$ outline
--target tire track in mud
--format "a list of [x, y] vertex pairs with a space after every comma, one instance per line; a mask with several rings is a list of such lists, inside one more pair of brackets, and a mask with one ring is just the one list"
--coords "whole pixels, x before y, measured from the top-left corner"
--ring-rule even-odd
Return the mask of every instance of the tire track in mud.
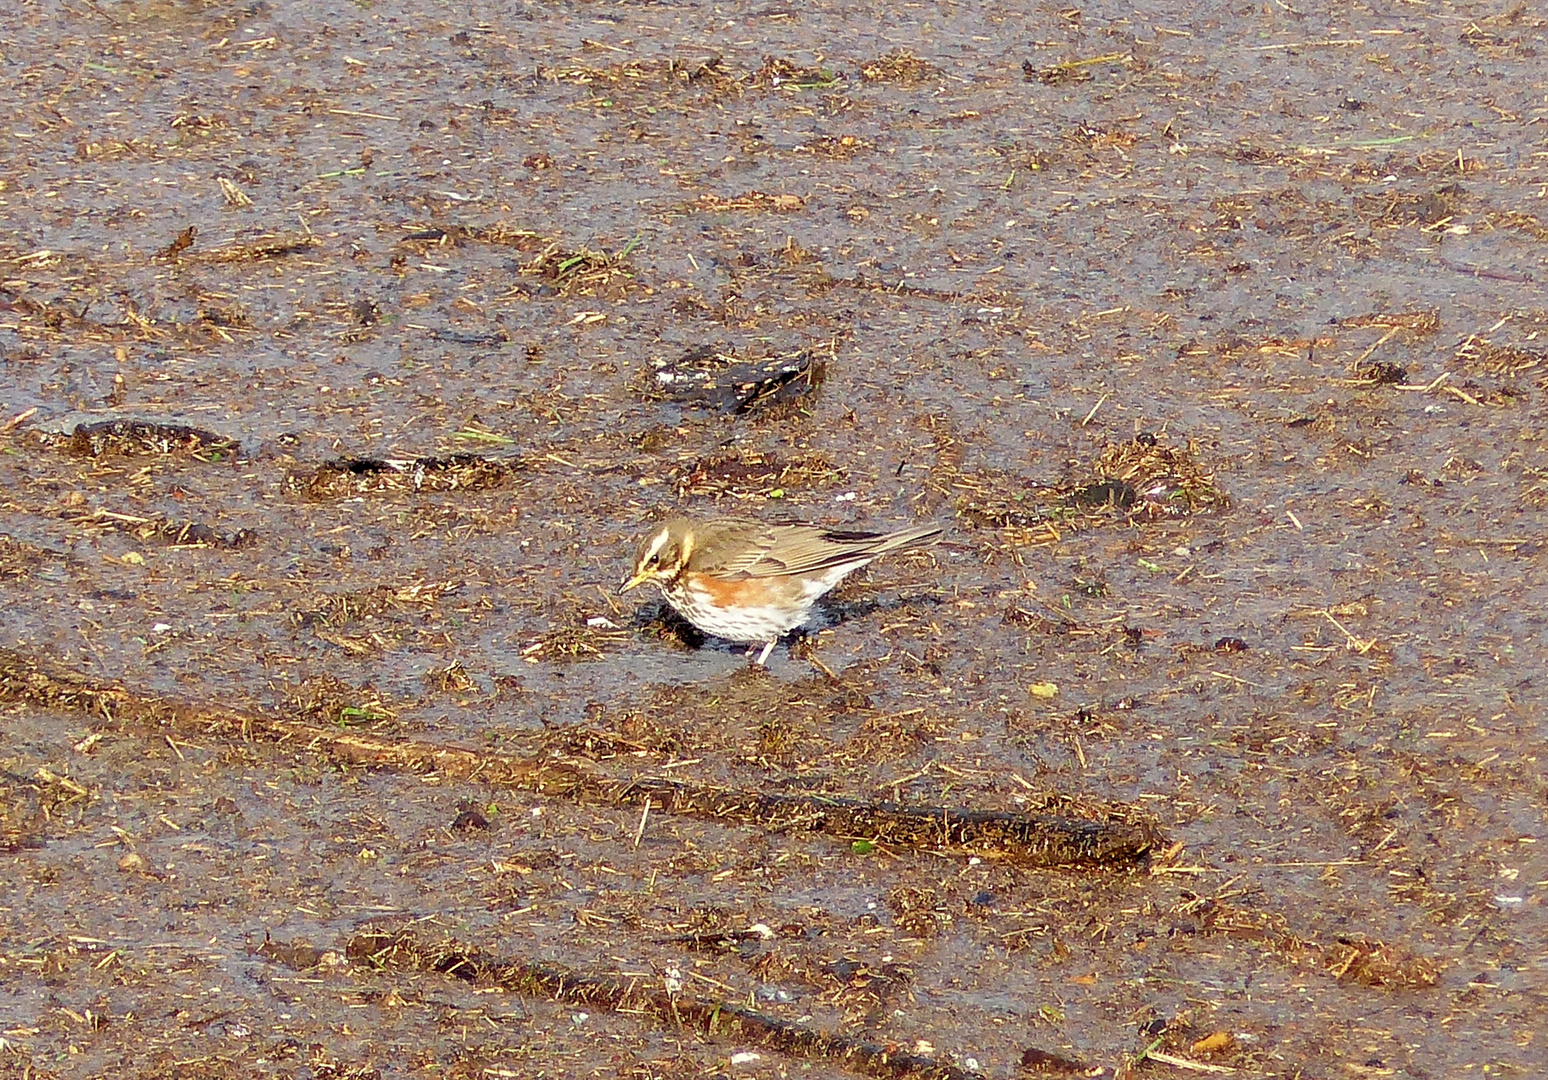
[[1158, 825], [1137, 807], [1111, 807], [1100, 821], [1056, 813], [1020, 813], [874, 802], [834, 795], [794, 795], [708, 786], [650, 776], [613, 776], [591, 763], [541, 750], [528, 756], [511, 756], [420, 740], [384, 738], [232, 710], [208, 710], [55, 670], [20, 652], [0, 648], [0, 699], [87, 713], [132, 733], [197, 735], [237, 741], [260, 741], [317, 752], [338, 763], [417, 773], [434, 772], [446, 778], [612, 806], [629, 806], [723, 823], [746, 824], [772, 832], [811, 832], [909, 850], [938, 851], [1004, 860], [1029, 867], [1119, 867], [1139, 865], [1166, 840]]

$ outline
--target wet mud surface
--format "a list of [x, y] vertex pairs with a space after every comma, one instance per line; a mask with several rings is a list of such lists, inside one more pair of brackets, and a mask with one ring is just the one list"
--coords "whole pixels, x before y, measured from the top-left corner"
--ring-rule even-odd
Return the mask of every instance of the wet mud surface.
[[[1429, 3], [1382, 8], [1199, 4], [1188, 16], [1125, 7], [259, 3], [25, 3], [1, 23], [0, 278], [0, 1074], [36, 1077], [1531, 1076], [1547, 1052], [1544, 517], [1548, 502], [1546, 20], [1529, 5]], [[751, 671], [740, 647], [697, 637], [617, 587], [639, 535], [676, 511], [805, 518], [844, 528], [947, 524], [942, 544], [880, 562], [839, 589], [810, 634]]]

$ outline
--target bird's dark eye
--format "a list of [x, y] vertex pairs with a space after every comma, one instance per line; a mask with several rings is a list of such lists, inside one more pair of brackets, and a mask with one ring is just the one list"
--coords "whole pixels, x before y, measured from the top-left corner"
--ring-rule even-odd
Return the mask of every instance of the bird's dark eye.
[[645, 566], [653, 566], [657, 565], [659, 560], [657, 554], [651, 554], [645, 561]]

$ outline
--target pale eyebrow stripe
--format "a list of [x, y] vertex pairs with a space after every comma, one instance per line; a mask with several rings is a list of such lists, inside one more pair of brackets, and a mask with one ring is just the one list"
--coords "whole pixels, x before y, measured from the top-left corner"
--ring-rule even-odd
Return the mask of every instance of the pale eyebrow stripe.
[[653, 539], [643, 558], [647, 559], [658, 554], [667, 541], [669, 533], [669, 529], [663, 528]]

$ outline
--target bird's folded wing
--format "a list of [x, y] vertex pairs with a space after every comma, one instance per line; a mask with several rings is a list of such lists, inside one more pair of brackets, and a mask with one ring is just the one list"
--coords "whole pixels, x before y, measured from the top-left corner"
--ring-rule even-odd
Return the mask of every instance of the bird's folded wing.
[[836, 540], [830, 538], [826, 531], [815, 527], [790, 525], [772, 527], [757, 539], [759, 543], [744, 556], [727, 565], [725, 572], [746, 574], [753, 577], [763, 577], [814, 573], [846, 566], [856, 567], [877, 557], [875, 538]]

